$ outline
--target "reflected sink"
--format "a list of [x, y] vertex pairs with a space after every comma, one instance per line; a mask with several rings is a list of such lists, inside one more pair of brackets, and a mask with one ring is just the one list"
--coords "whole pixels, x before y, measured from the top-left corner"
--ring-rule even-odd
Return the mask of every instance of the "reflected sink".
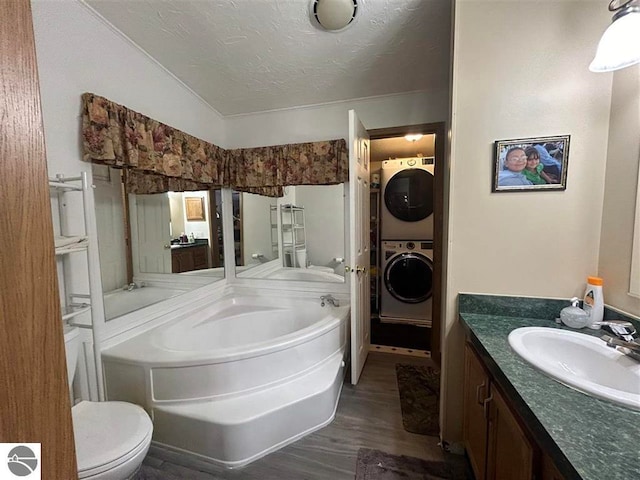
[[536, 327], [525, 327], [513, 330], [508, 337], [509, 344], [515, 352], [532, 365], [557, 381], [596, 398], [604, 399], [635, 410], [640, 410], [640, 363], [625, 355], [613, 348], [606, 346], [605, 342], [596, 337], [581, 333], [550, 328]]

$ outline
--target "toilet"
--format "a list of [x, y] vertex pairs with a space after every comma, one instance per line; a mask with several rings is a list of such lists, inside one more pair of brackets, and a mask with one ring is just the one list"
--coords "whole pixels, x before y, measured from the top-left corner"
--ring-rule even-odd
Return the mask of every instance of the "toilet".
[[[71, 408], [79, 479], [104, 480], [129, 480], [136, 474], [150, 446], [153, 429], [152, 422], [145, 410], [134, 404], [116, 401], [100, 402], [82, 401]], [[65, 325], [64, 330], [68, 377], [70, 385], [74, 376], [80, 344], [79, 329]]]

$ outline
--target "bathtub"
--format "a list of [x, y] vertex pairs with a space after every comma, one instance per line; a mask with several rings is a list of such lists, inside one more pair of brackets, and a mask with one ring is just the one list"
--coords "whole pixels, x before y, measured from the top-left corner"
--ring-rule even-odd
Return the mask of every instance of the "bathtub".
[[344, 359], [350, 309], [348, 305], [320, 307], [319, 298], [300, 298], [239, 296], [227, 297], [198, 310], [183, 315], [104, 351], [103, 356], [107, 399], [135, 402], [145, 407], [154, 420], [154, 443], [165, 448], [188, 453], [205, 460], [231, 468], [240, 467], [329, 423], [333, 419], [344, 375]]
[[345, 282], [345, 278], [332, 272], [334, 271], [329, 267], [317, 267], [301, 268], [283, 267], [268, 274], [266, 278], [285, 280], [310, 281], [322, 282], [343, 283]]
[[121, 289], [109, 292], [104, 295], [104, 307], [106, 321], [123, 315], [147, 306], [183, 293], [188, 291], [184, 289], [166, 288], [151, 286], [146, 286], [141, 288], [137, 288], [130, 291]]

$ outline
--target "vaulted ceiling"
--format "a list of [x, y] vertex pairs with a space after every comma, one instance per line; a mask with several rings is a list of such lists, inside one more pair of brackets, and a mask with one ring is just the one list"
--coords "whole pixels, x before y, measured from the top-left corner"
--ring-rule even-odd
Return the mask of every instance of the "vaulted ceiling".
[[359, 8], [355, 21], [342, 32], [325, 32], [310, 20], [310, 0], [84, 0], [87, 4], [144, 50], [224, 116], [367, 97], [448, 88], [451, 2], [444, 0], [358, 0]]

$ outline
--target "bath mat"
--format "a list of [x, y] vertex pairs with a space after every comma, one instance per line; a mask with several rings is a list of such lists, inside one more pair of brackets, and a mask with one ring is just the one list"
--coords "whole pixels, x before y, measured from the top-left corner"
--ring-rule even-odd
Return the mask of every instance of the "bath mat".
[[181, 480], [180, 478], [168, 472], [157, 469], [149, 465], [143, 464], [136, 474], [133, 478], [133, 480]]
[[355, 480], [469, 480], [474, 479], [462, 456], [458, 459], [443, 462], [422, 460], [414, 457], [393, 455], [377, 450], [362, 448], [358, 450]]
[[419, 434], [435, 436], [439, 435], [439, 406], [440, 384], [440, 372], [432, 368], [406, 364], [396, 364], [396, 370], [401, 406], [403, 426], [406, 431]]

